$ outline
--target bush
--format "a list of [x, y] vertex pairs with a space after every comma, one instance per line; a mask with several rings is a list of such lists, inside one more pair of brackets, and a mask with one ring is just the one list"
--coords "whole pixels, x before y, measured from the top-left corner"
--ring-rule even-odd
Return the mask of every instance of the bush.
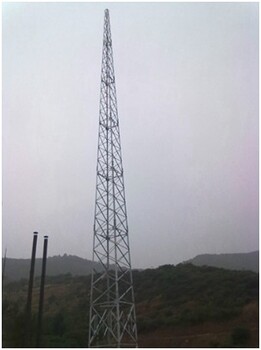
[[238, 327], [234, 329], [231, 336], [232, 337], [232, 341], [233, 345], [238, 346], [246, 346], [246, 345], [250, 338], [250, 333], [249, 329], [248, 329], [244, 327]]

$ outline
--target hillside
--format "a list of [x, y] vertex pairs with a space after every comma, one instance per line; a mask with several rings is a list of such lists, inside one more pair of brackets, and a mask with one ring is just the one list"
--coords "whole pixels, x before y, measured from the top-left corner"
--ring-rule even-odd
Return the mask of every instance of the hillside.
[[[90, 274], [91, 272], [93, 262], [92, 261], [75, 256], [69, 255], [64, 254], [63, 256], [58, 256], [48, 257], [47, 264], [46, 274], [49, 276], [56, 276], [61, 274], [65, 274], [69, 273], [75, 276], [80, 275], [82, 276]], [[30, 259], [20, 259], [6, 258], [5, 279], [8, 281], [21, 280], [19, 279], [23, 278], [29, 279], [30, 263]], [[35, 276], [41, 276], [42, 259], [37, 258], [35, 265]], [[101, 271], [101, 267], [98, 263], [94, 263], [97, 271]]]
[[[258, 303], [259, 289], [258, 274], [247, 271], [232, 271], [210, 267], [198, 267], [191, 264], [180, 264], [176, 266], [167, 265], [154, 269], [148, 269], [141, 271], [133, 271], [139, 344], [140, 347], [258, 347]], [[77, 277], [65, 276], [48, 277], [45, 294], [44, 321], [44, 347], [87, 347], [88, 331], [90, 276]], [[24, 328], [23, 310], [25, 305], [27, 289], [26, 280], [5, 284], [3, 292], [3, 347], [20, 347]], [[33, 319], [36, 320], [39, 294], [39, 277], [35, 284], [33, 299]]]
[[[218, 267], [235, 270], [248, 270], [258, 272], [259, 268], [259, 251], [250, 253], [232, 254], [225, 254], [213, 255], [209, 254], [199, 255], [192, 259], [186, 262], [198, 266], [209, 266]], [[46, 272], [48, 276], [57, 276], [57, 275], [70, 273], [74, 276], [85, 276], [90, 274], [93, 262], [76, 256], [64, 254], [63, 256], [58, 256], [48, 257], [47, 266], [47, 270]], [[30, 259], [22, 259], [6, 258], [5, 279], [8, 281], [20, 280], [22, 278], [28, 279], [30, 268]], [[36, 259], [35, 276], [40, 276], [41, 270], [42, 259]], [[96, 269], [97, 271], [101, 271], [99, 263], [95, 263]]]
[[192, 264], [198, 266], [210, 266], [228, 269], [235, 270], [247, 270], [257, 272], [259, 272], [259, 251], [253, 251], [255, 252], [246, 253], [224, 254], [207, 254], [199, 255], [190, 260], [186, 261]]

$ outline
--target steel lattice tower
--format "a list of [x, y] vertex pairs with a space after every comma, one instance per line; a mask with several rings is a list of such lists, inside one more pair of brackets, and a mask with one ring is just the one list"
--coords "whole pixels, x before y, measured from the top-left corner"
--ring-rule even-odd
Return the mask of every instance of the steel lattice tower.
[[89, 347], [137, 347], [137, 333], [133, 286], [130, 255], [126, 206], [123, 173], [120, 138], [113, 59], [112, 43], [110, 26], [109, 11], [105, 9], [101, 79], [101, 87], [99, 121], [96, 190], [93, 253], [93, 261], [98, 261], [102, 266], [102, 273], [97, 273], [94, 268], [92, 275], [90, 310], [89, 341]]

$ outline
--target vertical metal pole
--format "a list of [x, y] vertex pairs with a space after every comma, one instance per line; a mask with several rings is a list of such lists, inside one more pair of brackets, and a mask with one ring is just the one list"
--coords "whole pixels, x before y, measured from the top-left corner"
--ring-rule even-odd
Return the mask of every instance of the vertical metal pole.
[[6, 261], [7, 249], [6, 247], [5, 252], [3, 264], [2, 275], [2, 285], [4, 283], [5, 273]]
[[31, 262], [29, 279], [28, 286], [28, 291], [26, 309], [26, 330], [25, 334], [26, 340], [26, 344], [29, 348], [31, 345], [31, 315], [32, 295], [34, 277], [35, 263], [36, 250], [37, 244], [38, 232], [34, 232], [33, 239], [32, 251]]
[[37, 336], [36, 343], [36, 347], [40, 347], [41, 343], [42, 333], [42, 325], [44, 297], [45, 275], [46, 273], [47, 249], [48, 243], [48, 236], [44, 236], [44, 246], [43, 251], [42, 270], [41, 278], [40, 293], [39, 302], [38, 321]]

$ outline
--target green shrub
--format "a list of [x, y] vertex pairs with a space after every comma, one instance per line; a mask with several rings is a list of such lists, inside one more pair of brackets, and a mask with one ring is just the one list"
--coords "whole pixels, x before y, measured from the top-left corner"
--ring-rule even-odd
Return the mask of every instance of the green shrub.
[[249, 329], [248, 329], [244, 327], [238, 327], [234, 329], [231, 335], [232, 339], [232, 341], [233, 345], [238, 346], [246, 346], [250, 338], [250, 333]]

